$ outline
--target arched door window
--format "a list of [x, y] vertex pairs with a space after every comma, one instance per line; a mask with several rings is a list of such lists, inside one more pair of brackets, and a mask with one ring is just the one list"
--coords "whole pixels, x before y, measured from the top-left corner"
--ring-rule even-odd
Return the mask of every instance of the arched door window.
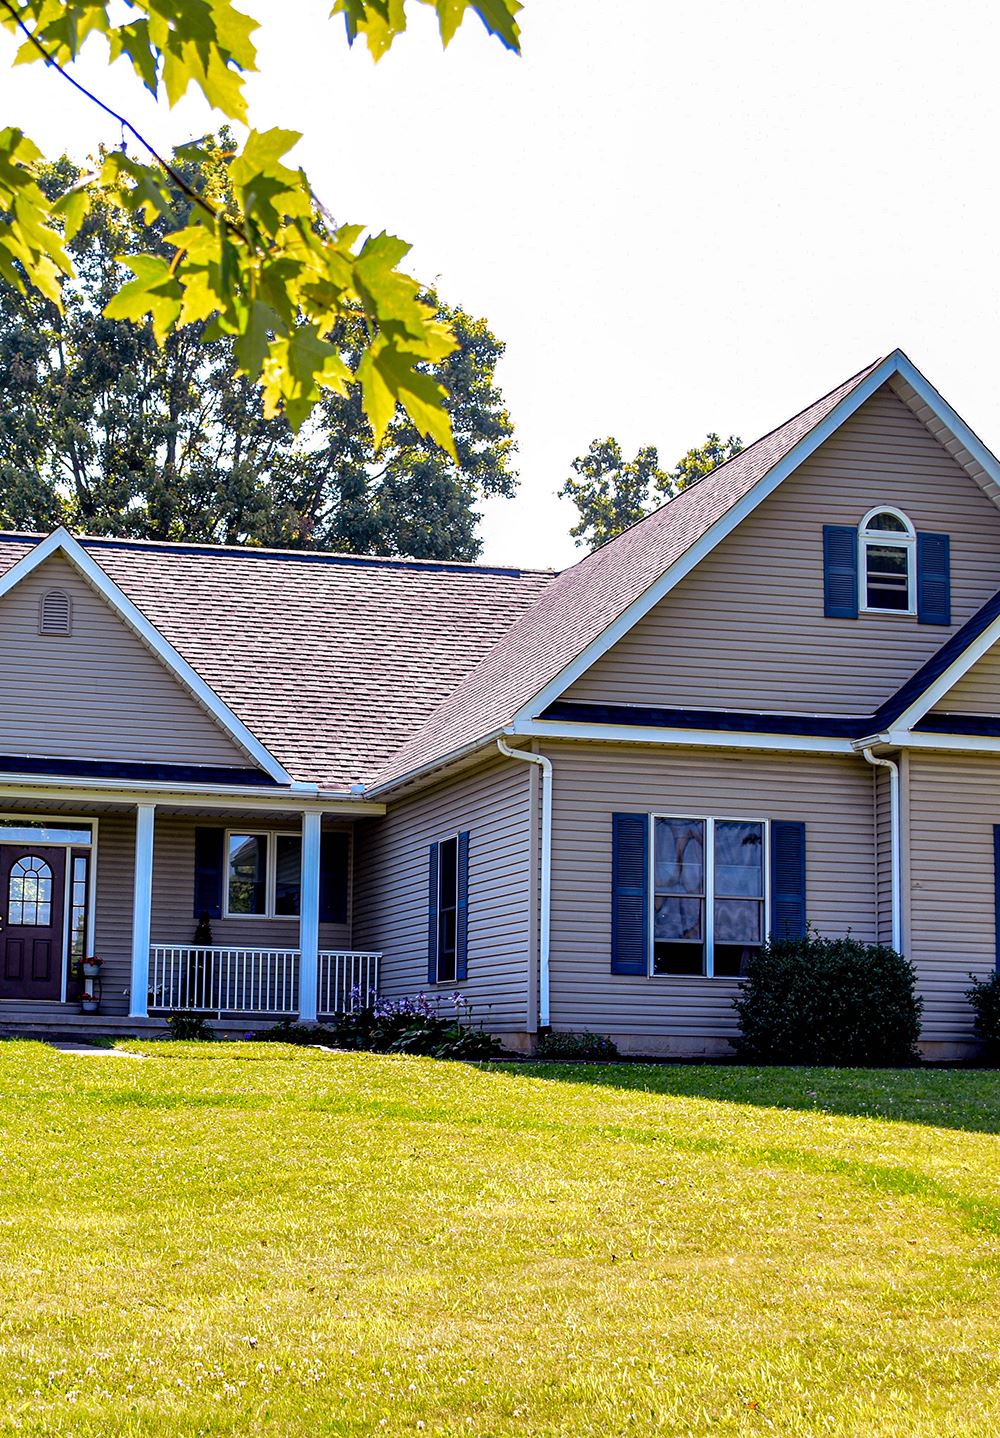
[[50, 927], [52, 920], [52, 897], [53, 879], [52, 870], [46, 862], [34, 856], [26, 856], [17, 860], [10, 869], [8, 921], [9, 926], [29, 926]]

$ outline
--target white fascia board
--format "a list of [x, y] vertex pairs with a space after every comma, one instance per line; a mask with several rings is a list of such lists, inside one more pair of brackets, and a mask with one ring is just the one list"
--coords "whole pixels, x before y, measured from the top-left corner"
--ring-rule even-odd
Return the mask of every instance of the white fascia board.
[[882, 741], [896, 748], [918, 749], [934, 751], [953, 751], [995, 753], [1000, 752], [1000, 737], [990, 736], [954, 735], [938, 732], [891, 729]]
[[526, 736], [557, 740], [577, 740], [606, 743], [636, 743], [666, 746], [707, 747], [730, 749], [767, 750], [851, 755], [855, 752], [852, 741], [845, 738], [677, 728], [659, 728], [640, 726], [622, 726], [561, 721], [523, 720], [506, 730], [507, 736]]
[[993, 482], [1000, 488], [1000, 461], [985, 445], [951, 406], [901, 350], [892, 357], [896, 360], [895, 372], [908, 383], [934, 414], [969, 454], [982, 468]]
[[537, 717], [658, 603], [709, 554], [827, 439], [833, 435], [883, 384], [899, 371], [905, 356], [898, 350], [888, 356], [782, 459], [769, 470], [746, 495], [717, 520], [715, 524], [626, 609], [589, 645], [552, 680], [516, 713], [512, 722]]
[[318, 809], [325, 814], [347, 816], [382, 816], [387, 809], [383, 802], [317, 791], [264, 790], [248, 786], [212, 785], [179, 787], [169, 781], [130, 785], [120, 780], [37, 776], [26, 772], [0, 776], [0, 797], [7, 799], [65, 799], [69, 801], [118, 802], [135, 803], [149, 801], [176, 807], [208, 807], [241, 811], [293, 810]]
[[895, 721], [892, 727], [896, 730], [908, 730], [931, 710], [944, 696], [973, 666], [984, 655], [989, 651], [1000, 637], [1000, 616], [998, 616], [924, 691]]
[[0, 578], [0, 599], [52, 555], [60, 552], [103, 597], [112, 608], [238, 745], [276, 782], [286, 785], [293, 784], [292, 776], [165, 638], [65, 528], [59, 528], [45, 538]]

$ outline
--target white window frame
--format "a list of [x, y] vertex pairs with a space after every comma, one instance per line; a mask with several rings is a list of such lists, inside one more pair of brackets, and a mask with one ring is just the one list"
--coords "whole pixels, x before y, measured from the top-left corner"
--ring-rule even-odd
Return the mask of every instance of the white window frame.
[[[300, 857], [302, 836], [299, 830], [274, 830], [248, 826], [228, 828], [224, 831], [224, 895], [223, 918], [242, 921], [251, 920], [276, 920], [286, 922], [298, 922], [301, 918], [301, 866], [300, 871], [300, 912], [296, 914], [279, 914], [275, 913], [276, 889], [276, 860], [277, 850], [276, 839], [280, 837], [299, 839], [300, 845]], [[229, 907], [230, 881], [229, 860], [231, 835], [262, 838], [267, 839], [267, 855], [264, 881], [265, 887], [265, 911], [261, 913], [248, 913], [232, 912]]]
[[[38, 840], [39, 847], [61, 848], [65, 851], [62, 959], [62, 972], [59, 1002], [67, 1002], [71, 934], [69, 923], [71, 908], [72, 870], [72, 854], [74, 850], [89, 850], [87, 909], [85, 944], [87, 955], [94, 955], [95, 949], [98, 842], [99, 818], [95, 815], [70, 815], [44, 812], [14, 813], [0, 810], [0, 819], [5, 823], [36, 823], [45, 821], [64, 826], [80, 825], [90, 827], [91, 841], [66, 842]], [[5, 840], [0, 828], [0, 843], [14, 844], [18, 841]]]
[[[895, 506], [883, 504], [873, 507], [858, 524], [858, 598], [859, 612], [899, 616], [916, 615], [916, 532], [907, 515]], [[867, 605], [867, 551], [869, 546], [902, 548], [907, 554], [907, 608], [903, 610]], [[873, 519], [884, 513], [891, 514], [905, 525], [905, 533], [894, 531], [875, 531], [869, 534], [867, 528]]]
[[458, 865], [459, 831], [455, 831], [433, 840], [438, 846], [438, 867], [436, 888], [437, 894], [437, 928], [435, 948], [435, 985], [442, 984], [453, 985], [460, 982], [457, 977], [457, 942], [455, 957], [456, 974], [450, 979], [441, 979], [440, 974], [442, 893], [442, 874], [441, 853], [442, 845], [454, 841], [456, 857], [456, 903], [455, 910], [457, 923], [458, 903]]
[[[657, 980], [694, 981], [700, 979], [721, 980], [739, 984], [739, 979], [730, 975], [716, 976], [714, 972], [715, 840], [715, 824], [720, 821], [762, 825], [763, 850], [762, 861], [763, 913], [762, 942], [766, 942], [770, 929], [770, 819], [754, 816], [722, 814], [714, 815], [695, 814], [672, 811], [656, 811], [649, 814], [648, 860], [649, 873], [648, 928], [648, 976]], [[704, 900], [704, 933], [705, 971], [702, 975], [660, 974], [655, 972], [655, 938], [654, 931], [656, 894], [655, 879], [655, 824], [658, 819], [705, 823]]]

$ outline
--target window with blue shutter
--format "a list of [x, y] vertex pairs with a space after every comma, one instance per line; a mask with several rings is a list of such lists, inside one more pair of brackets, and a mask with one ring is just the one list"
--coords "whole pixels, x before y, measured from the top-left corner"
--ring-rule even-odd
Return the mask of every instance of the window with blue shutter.
[[826, 617], [856, 619], [858, 615], [858, 534], [853, 526], [823, 525], [824, 611]]
[[225, 830], [221, 828], [196, 827], [195, 835], [193, 917], [200, 920], [204, 917], [217, 920], [222, 915], [223, 895], [224, 847]]
[[926, 624], [951, 625], [950, 579], [950, 542], [949, 535], [917, 532], [917, 602], [918, 622]]
[[806, 931], [806, 850], [805, 824], [798, 821], [771, 821], [771, 907], [770, 924], [772, 937], [776, 939], [796, 938], [804, 936]]
[[612, 817], [612, 888], [611, 973], [644, 976], [649, 972], [649, 840], [650, 819], [648, 814], [614, 813]]
[[470, 835], [468, 831], [463, 831], [458, 836], [457, 849], [456, 958], [456, 979], [460, 981], [465, 980], [468, 974], [468, 907], [469, 885], [469, 845]]

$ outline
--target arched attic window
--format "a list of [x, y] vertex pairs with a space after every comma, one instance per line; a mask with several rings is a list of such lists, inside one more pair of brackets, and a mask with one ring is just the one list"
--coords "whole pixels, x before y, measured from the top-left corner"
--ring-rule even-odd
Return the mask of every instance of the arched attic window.
[[916, 613], [916, 535], [910, 520], [900, 511], [891, 507], [879, 507], [867, 513], [859, 526], [859, 548], [860, 608], [877, 612]]
[[69, 636], [72, 628], [72, 606], [70, 597], [64, 590], [52, 589], [43, 594], [39, 607], [39, 634], [44, 635]]

